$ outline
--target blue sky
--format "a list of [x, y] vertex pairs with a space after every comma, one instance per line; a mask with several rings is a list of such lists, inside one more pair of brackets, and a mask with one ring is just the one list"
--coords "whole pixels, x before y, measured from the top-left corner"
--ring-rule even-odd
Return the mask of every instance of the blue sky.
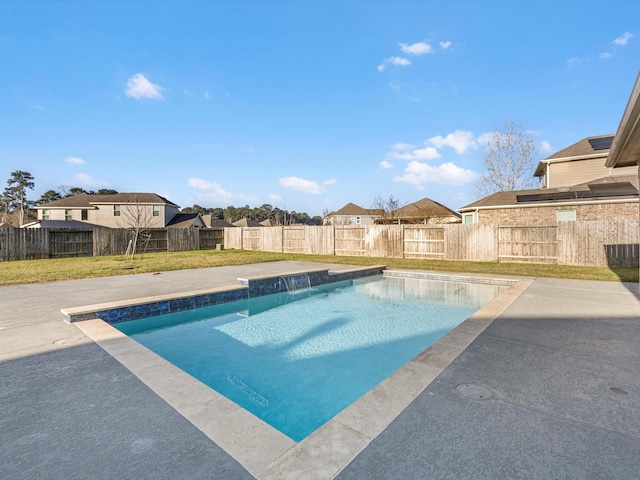
[[483, 169], [487, 134], [513, 121], [535, 140], [541, 159], [587, 136], [615, 133], [640, 67], [640, 2], [509, 2], [315, 1], [259, 2], [1, 1], [0, 7], [0, 179], [4, 182], [15, 169], [32, 173], [37, 187], [28, 196], [34, 201], [47, 190], [75, 186], [93, 190], [110, 187], [121, 192], [155, 192], [184, 207], [197, 204], [208, 208], [265, 204], [318, 216], [352, 202], [369, 209], [376, 197], [396, 197], [402, 204], [428, 197], [455, 209], [476, 200], [474, 184]]

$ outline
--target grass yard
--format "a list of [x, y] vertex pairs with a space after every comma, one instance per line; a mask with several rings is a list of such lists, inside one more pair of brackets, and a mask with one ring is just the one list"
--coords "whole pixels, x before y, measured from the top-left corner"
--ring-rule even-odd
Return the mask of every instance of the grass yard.
[[398, 268], [506, 275], [563, 278], [610, 281], [638, 282], [639, 272], [638, 268], [587, 267], [522, 263], [493, 263], [371, 257], [346, 257], [327, 255], [313, 255], [230, 250], [219, 251], [209, 250], [170, 252], [145, 254], [142, 259], [125, 259], [121, 256], [71, 258], [0, 262], [0, 285], [9, 285], [132, 274], [235, 265], [286, 260], [359, 265], [383, 264], [390, 268]]

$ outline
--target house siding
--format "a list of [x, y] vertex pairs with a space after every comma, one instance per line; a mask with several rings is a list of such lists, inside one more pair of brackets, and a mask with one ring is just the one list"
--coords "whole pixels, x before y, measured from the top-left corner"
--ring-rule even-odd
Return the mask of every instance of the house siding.
[[[346, 215], [343, 214], [339, 215], [333, 215], [325, 217], [325, 225], [338, 225], [336, 226], [345, 225], [373, 225], [375, 221], [380, 216], [362, 215]], [[360, 219], [359, 223], [355, 220], [358, 216]]]
[[487, 224], [496, 224], [504, 226], [529, 225], [553, 225], [557, 223], [557, 210], [576, 210], [576, 221], [607, 220], [638, 220], [638, 201], [625, 203], [607, 204], [572, 205], [560, 204], [556, 206], [521, 208], [501, 208], [482, 210], [478, 210], [478, 223]]
[[[99, 225], [110, 228], [127, 228], [132, 226], [135, 206], [124, 203], [119, 205], [121, 206], [121, 215], [118, 217], [113, 215], [114, 207], [115, 204], [101, 204], [90, 207], [76, 208], [49, 208], [49, 220], [58, 220], [62, 221], [66, 220], [65, 215], [66, 210], [72, 210], [72, 216], [71, 220], [84, 221], [88, 223]], [[153, 205], [147, 204], [140, 207], [145, 210], [141, 215], [145, 227], [152, 228], [163, 228], [179, 212], [179, 208], [168, 206], [160, 206], [160, 215], [153, 218]], [[43, 221], [43, 209], [38, 209], [38, 219]], [[88, 215], [86, 220], [82, 220], [82, 210], [88, 210]]]
[[[563, 162], [549, 164], [547, 174], [548, 180], [548, 188], [555, 188], [578, 185], [584, 183], [602, 178], [614, 174], [613, 169], [607, 168], [604, 164], [606, 157], [600, 157], [591, 159], [585, 159]], [[615, 170], [615, 175], [634, 175], [638, 172], [637, 167], [625, 167]]]

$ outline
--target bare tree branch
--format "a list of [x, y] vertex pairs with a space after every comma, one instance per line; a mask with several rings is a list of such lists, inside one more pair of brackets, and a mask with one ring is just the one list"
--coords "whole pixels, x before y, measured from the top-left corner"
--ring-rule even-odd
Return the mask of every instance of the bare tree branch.
[[533, 172], [535, 168], [535, 156], [537, 152], [534, 141], [520, 130], [521, 129], [512, 122], [505, 124], [503, 131], [495, 130], [491, 140], [487, 145], [487, 154], [484, 159], [486, 170], [477, 182], [476, 187], [478, 195], [483, 197], [499, 191], [507, 191], [534, 188]]
[[371, 208], [380, 211], [381, 218], [379, 223], [386, 223], [384, 224], [394, 223], [395, 215], [396, 211], [400, 208], [400, 201], [392, 195], [386, 198], [380, 197], [375, 197]]

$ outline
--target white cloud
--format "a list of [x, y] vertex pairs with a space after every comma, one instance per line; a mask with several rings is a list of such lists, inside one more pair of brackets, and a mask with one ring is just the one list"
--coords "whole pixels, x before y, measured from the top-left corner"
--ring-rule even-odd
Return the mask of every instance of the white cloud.
[[443, 41], [439, 43], [440, 48], [444, 50], [445, 50], [451, 47], [452, 43], [451, 41]]
[[403, 57], [392, 57], [385, 59], [383, 63], [376, 68], [380, 73], [386, 69], [387, 65], [406, 66], [410, 65], [411, 63], [409, 60]]
[[476, 148], [476, 143], [473, 139], [473, 133], [469, 131], [456, 130], [454, 133], [450, 133], [446, 137], [438, 136], [432, 137], [426, 141], [438, 148], [446, 146], [453, 148], [459, 154], [463, 153], [470, 148]]
[[567, 60], [567, 65], [570, 67], [572, 67], [581, 63], [583, 63], [584, 60], [579, 57], [572, 57]]
[[329, 179], [329, 180], [322, 181], [323, 185], [333, 185], [337, 183], [337, 180], [335, 179]]
[[544, 140], [540, 142], [539, 152], [546, 153], [553, 151], [554, 150], [550, 143], [548, 141]]
[[210, 95], [209, 93], [205, 91], [203, 95], [204, 99], [208, 100], [210, 99]]
[[393, 65], [403, 66], [407, 66], [411, 64], [411, 62], [407, 59], [403, 57], [391, 57], [385, 60], [385, 61]]
[[184, 88], [183, 92], [185, 96], [193, 96], [193, 92], [189, 91], [191, 90], [185, 89]]
[[161, 93], [163, 89], [159, 85], [151, 83], [142, 73], [137, 73], [128, 79], [125, 91], [126, 96], [139, 99], [165, 100]]
[[282, 203], [283, 200], [281, 196], [277, 194], [271, 194], [268, 196], [268, 200], [273, 204], [278, 204]]
[[393, 168], [393, 164], [385, 160], [384, 160], [379, 163], [379, 166], [384, 169], [389, 169]]
[[402, 52], [413, 55], [421, 55], [431, 53], [433, 52], [432, 47], [428, 43], [424, 42], [419, 42], [410, 45], [402, 43], [399, 44], [400, 48], [401, 48]]
[[80, 165], [85, 163], [85, 161], [78, 157], [68, 156], [63, 160], [67, 163], [75, 165]]
[[423, 184], [429, 183], [433, 183], [449, 185], [460, 185], [474, 181], [479, 175], [475, 172], [464, 169], [450, 162], [444, 163], [436, 167], [428, 164], [416, 161], [411, 161], [405, 169], [403, 175], [394, 177], [392, 181], [412, 184], [419, 188], [423, 188]]
[[616, 45], [625, 46], [628, 42], [633, 36], [633, 34], [628, 32], [625, 32], [624, 34], [616, 38], [612, 43]]
[[604, 53], [599, 54], [599, 58], [601, 59], [605, 59], [609, 58], [613, 56], [611, 53], [607, 52], [602, 52]]
[[407, 151], [395, 150], [391, 152], [387, 155], [387, 159], [403, 160], [408, 161], [422, 160], [423, 161], [432, 160], [440, 157], [440, 155], [436, 148], [432, 147], [424, 147]]
[[494, 133], [495, 132], [486, 132], [479, 135], [476, 139], [476, 144], [485, 146], [489, 144], [489, 143], [493, 141]]
[[33, 109], [40, 110], [44, 110], [44, 109], [40, 104], [36, 103], [29, 103], [28, 106]]
[[81, 187], [107, 187], [111, 185], [108, 182], [96, 179], [88, 175], [83, 173], [79, 173], [74, 176], [74, 184], [75, 184]]
[[190, 177], [188, 180], [188, 185], [195, 188], [199, 191], [196, 195], [199, 201], [213, 203], [221, 205], [233, 203], [236, 200], [241, 200], [247, 203], [255, 203], [259, 201], [258, 197], [254, 195], [239, 194], [235, 194], [223, 189], [221, 185], [215, 182], [212, 182], [205, 179]]
[[408, 151], [414, 148], [414, 145], [413, 145], [406, 143], [397, 143], [390, 147], [394, 150], [399, 151]]
[[320, 194], [325, 191], [326, 187], [320, 185], [315, 181], [308, 180], [297, 177], [284, 177], [279, 180], [279, 184], [284, 187], [290, 189], [307, 193], [314, 194]]
[[528, 135], [530, 135], [537, 136], [542, 134], [542, 131], [536, 130], [527, 130], [524, 132]]
[[[191, 177], [188, 180], [188, 185], [202, 191], [206, 191], [207, 193], [204, 197], [211, 200], [230, 201], [237, 196], [225, 190], [224, 190], [220, 184], [199, 178]], [[204, 198], [200, 194], [198, 198]]]

